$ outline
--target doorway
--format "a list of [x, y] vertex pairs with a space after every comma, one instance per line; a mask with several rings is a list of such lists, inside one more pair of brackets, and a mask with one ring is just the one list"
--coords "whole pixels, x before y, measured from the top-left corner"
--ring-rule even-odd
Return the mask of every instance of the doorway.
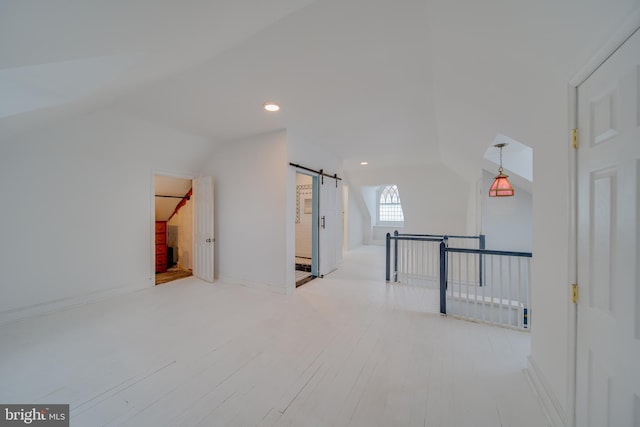
[[295, 229], [295, 275], [296, 287], [300, 286], [312, 280], [318, 276], [318, 178], [314, 176], [299, 172], [296, 172], [296, 206]]
[[154, 182], [155, 234], [154, 238], [155, 270], [155, 284], [158, 285], [191, 276], [193, 271], [193, 214], [192, 179], [161, 175], [154, 175]]

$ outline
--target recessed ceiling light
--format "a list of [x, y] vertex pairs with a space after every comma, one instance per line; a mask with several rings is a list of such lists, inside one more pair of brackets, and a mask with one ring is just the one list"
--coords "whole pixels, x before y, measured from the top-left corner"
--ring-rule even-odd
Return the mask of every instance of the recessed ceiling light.
[[264, 108], [266, 111], [273, 112], [279, 111], [280, 107], [279, 105], [273, 102], [268, 102], [264, 104]]
[[359, 163], [361, 164], [359, 165], [364, 165], [362, 166], [367, 165], [368, 165], [368, 162], [367, 161], [363, 161]]

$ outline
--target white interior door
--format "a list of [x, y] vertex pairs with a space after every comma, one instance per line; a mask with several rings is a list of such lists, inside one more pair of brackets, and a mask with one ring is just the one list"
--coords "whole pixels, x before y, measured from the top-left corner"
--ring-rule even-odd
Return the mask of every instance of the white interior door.
[[209, 176], [198, 178], [193, 180], [194, 209], [194, 267], [193, 271], [195, 276], [209, 282], [214, 282], [214, 191], [213, 178]]
[[341, 185], [340, 181], [333, 178], [324, 177], [320, 177], [319, 220], [319, 274], [321, 277], [337, 269], [339, 263], [341, 259], [342, 249], [342, 226], [341, 197]]
[[578, 88], [578, 120], [580, 140], [578, 151], [578, 279], [580, 294], [578, 305], [577, 350], [576, 425], [597, 427], [640, 426], [640, 289], [638, 271], [640, 264], [639, 240], [640, 122], [640, 31], [627, 42]]

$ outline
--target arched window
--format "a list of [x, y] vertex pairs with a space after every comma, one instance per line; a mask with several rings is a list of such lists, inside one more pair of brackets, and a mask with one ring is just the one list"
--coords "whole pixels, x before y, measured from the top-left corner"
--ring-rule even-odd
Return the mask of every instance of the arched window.
[[404, 222], [404, 216], [399, 193], [397, 185], [386, 185], [379, 188], [378, 205], [378, 223], [382, 224], [387, 223], [391, 223], [396, 224]]

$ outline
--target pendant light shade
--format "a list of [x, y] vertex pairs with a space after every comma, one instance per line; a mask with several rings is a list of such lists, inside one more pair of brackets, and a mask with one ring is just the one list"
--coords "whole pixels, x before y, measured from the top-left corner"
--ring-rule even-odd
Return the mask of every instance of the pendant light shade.
[[508, 175], [503, 174], [502, 159], [502, 148], [507, 145], [504, 143], [494, 145], [500, 149], [500, 166], [498, 170], [498, 174], [495, 178], [489, 190], [489, 197], [505, 197], [514, 196], [515, 191], [508, 179]]
[[503, 197], [514, 196], [515, 191], [508, 179], [508, 176], [500, 172], [494, 179], [493, 183], [489, 190], [489, 197]]

